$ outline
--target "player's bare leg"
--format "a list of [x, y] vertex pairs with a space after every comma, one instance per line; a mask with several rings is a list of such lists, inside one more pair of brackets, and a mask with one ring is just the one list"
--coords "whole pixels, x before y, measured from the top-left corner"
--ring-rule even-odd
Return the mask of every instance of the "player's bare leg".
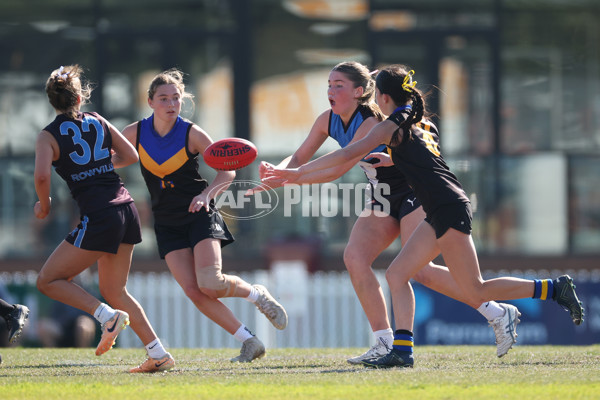
[[344, 253], [344, 261], [350, 276], [352, 284], [374, 333], [382, 333], [376, 339], [375, 344], [363, 354], [347, 359], [350, 364], [359, 364], [365, 359], [381, 356], [387, 354], [391, 348], [392, 334], [385, 298], [382, 289], [372, 268], [372, 263], [397, 237], [400, 231], [398, 221], [394, 218], [386, 214], [373, 212], [367, 209], [363, 211], [355, 223]]

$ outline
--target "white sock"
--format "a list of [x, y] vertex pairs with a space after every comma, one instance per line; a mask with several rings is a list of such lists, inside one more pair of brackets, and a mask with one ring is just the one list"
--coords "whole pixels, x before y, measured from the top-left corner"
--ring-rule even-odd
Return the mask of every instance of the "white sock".
[[160, 340], [160, 339], [157, 338], [145, 346], [148, 356], [157, 359], [164, 357], [167, 353]]
[[388, 349], [391, 349], [393, 344], [394, 337], [393, 336], [393, 332], [391, 328], [375, 331], [373, 333], [375, 337], [376, 342], [379, 341], [385, 345]]
[[233, 336], [237, 340], [242, 343], [248, 339], [253, 337], [254, 336], [248, 328], [243, 324], [241, 324], [241, 325], [238, 329]]
[[108, 305], [102, 302], [94, 312], [94, 317], [102, 324], [106, 323], [108, 321], [115, 315], [116, 311], [113, 309]]
[[251, 285], [250, 294], [245, 299], [250, 302], [252, 303], [256, 303], [257, 299], [258, 301], [259, 294], [258, 290], [255, 287]]
[[499, 305], [499, 304], [494, 301], [490, 301], [481, 304], [477, 309], [488, 321], [492, 321], [497, 318], [503, 316], [506, 310]]

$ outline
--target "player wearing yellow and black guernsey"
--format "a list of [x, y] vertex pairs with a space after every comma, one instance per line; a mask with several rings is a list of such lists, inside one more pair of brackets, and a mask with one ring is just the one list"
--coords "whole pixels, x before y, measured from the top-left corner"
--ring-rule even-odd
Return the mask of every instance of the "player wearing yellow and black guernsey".
[[[413, 367], [413, 332], [415, 301], [410, 279], [431, 260], [441, 253], [464, 297], [471, 303], [480, 303], [494, 299], [515, 299], [532, 297], [544, 300], [551, 298], [570, 312], [573, 322], [578, 325], [583, 321], [583, 308], [576, 295], [571, 278], [566, 275], [561, 276], [556, 279], [532, 280], [504, 277], [485, 281], [481, 276], [476, 252], [471, 235], [471, 207], [465, 192], [444, 161], [440, 149], [438, 132], [425, 117], [426, 111], [423, 97], [412, 78], [413, 72], [402, 66], [391, 66], [381, 70], [376, 79], [376, 99], [382, 111], [391, 117], [376, 125], [362, 140], [295, 169], [270, 168], [266, 175], [292, 182], [301, 181], [303, 175], [326, 169], [343, 162], [357, 161], [377, 145], [384, 144], [390, 146], [395, 166], [405, 174], [408, 182], [423, 205], [427, 217], [416, 228], [411, 237], [388, 268], [386, 276], [392, 295], [396, 330], [392, 350], [384, 356], [362, 361], [365, 366], [380, 368]], [[508, 306], [500, 319], [499, 329], [509, 336], [507, 345], [512, 346], [516, 337], [515, 328], [519, 314], [513, 306]]]
[[124, 128], [123, 135], [138, 148], [142, 173], [151, 197], [159, 254], [166, 262], [175, 279], [198, 309], [242, 343], [241, 354], [231, 360], [238, 362], [250, 362], [265, 355], [265, 346], [234, 315], [230, 309], [217, 299], [227, 297], [244, 298], [255, 304], [277, 329], [284, 329], [287, 325], [287, 315], [283, 307], [272, 297], [264, 286], [249, 284], [237, 276], [222, 273], [221, 247], [232, 242], [233, 238], [215, 205], [214, 198], [227, 189], [235, 177], [235, 171], [218, 171], [216, 176], [210, 184], [198, 174], [198, 158], [213, 141], [209, 135], [198, 126], [180, 116], [183, 100], [192, 98], [191, 94], [186, 92], [182, 72], [174, 68], [156, 75], [148, 88], [148, 103], [154, 112], [151, 116]]
[[[429, 121], [422, 121], [415, 124], [415, 129], [404, 131], [400, 130], [398, 134], [402, 136], [403, 145], [392, 147], [392, 159], [395, 165], [406, 175], [409, 182], [414, 182], [411, 186], [416, 196], [421, 202], [426, 215], [430, 216], [440, 207], [444, 205], [458, 203], [466, 205], [470, 208], [470, 202], [456, 176], [452, 173], [442, 157], [439, 148], [439, 137], [436, 126]], [[399, 126], [405, 122], [407, 117], [412, 111], [410, 107], [402, 106], [395, 110], [388, 120], [394, 122]], [[471, 230], [466, 226], [461, 225], [454, 227], [468, 234]], [[441, 185], [437, 184], [440, 179], [444, 183]], [[435, 175], [431, 175], [430, 171], [435, 171]]]

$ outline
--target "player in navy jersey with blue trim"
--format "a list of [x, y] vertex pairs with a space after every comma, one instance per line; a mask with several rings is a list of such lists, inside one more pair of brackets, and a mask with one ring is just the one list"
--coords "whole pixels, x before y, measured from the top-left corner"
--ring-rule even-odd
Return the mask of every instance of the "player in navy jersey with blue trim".
[[263, 285], [252, 285], [237, 276], [222, 273], [221, 248], [233, 242], [233, 238], [215, 205], [214, 198], [220, 193], [226, 190], [235, 177], [235, 171], [218, 171], [210, 185], [198, 172], [198, 158], [213, 141], [207, 133], [198, 126], [180, 116], [183, 100], [192, 98], [192, 94], [186, 92], [182, 72], [177, 69], [171, 69], [154, 76], [148, 91], [148, 103], [154, 113], [150, 116], [125, 128], [123, 134], [139, 150], [141, 170], [151, 198], [155, 232], [160, 257], [165, 260], [170, 271], [185, 293], [199, 310], [242, 343], [241, 354], [230, 361], [235, 362], [250, 362], [265, 355], [265, 347], [219, 298], [232, 297], [243, 298], [253, 303], [270, 321], [278, 330], [287, 327], [287, 313]]
[[[344, 261], [359, 299], [371, 326], [376, 343], [364, 354], [347, 359], [350, 364], [360, 364], [362, 360], [387, 354], [391, 348], [393, 337], [383, 292], [371, 267], [375, 259], [399, 236], [403, 247], [424, 215], [421, 204], [416, 198], [405, 177], [390, 161], [388, 146], [381, 144], [373, 148], [369, 155], [358, 162], [370, 182], [370, 200], [353, 227], [344, 255]], [[366, 66], [356, 62], [344, 62], [335, 66], [330, 73], [328, 83], [328, 97], [332, 107], [318, 117], [306, 139], [294, 154], [280, 163], [279, 167], [295, 167], [307, 163], [328, 137], [334, 138], [342, 148], [363, 138], [385, 116], [374, 102], [375, 82]], [[468, 304], [479, 311], [488, 320], [496, 335], [497, 353], [499, 357], [507, 353], [515, 341], [519, 312], [513, 305], [499, 304], [493, 301], [482, 303], [469, 303], [462, 295], [447, 268], [430, 263], [415, 275], [414, 279], [428, 287], [445, 295]], [[356, 160], [348, 160], [328, 169], [305, 175], [296, 183], [316, 183], [327, 182], [343, 174], [356, 164]], [[504, 320], [512, 316], [516, 319], [510, 330], [506, 332]], [[260, 169], [262, 179], [269, 164], [262, 162]], [[280, 183], [271, 180], [268, 187], [278, 187]], [[267, 187], [263, 185], [253, 190], [260, 190]]]
[[[38, 199], [34, 207], [35, 217], [45, 219], [51, 210], [50, 194], [52, 167], [67, 184], [80, 210], [80, 223], [53, 252], [40, 271], [37, 281], [37, 288], [47, 296], [93, 315], [102, 325], [102, 336], [95, 353], [100, 356], [111, 349], [119, 333], [130, 324], [147, 349], [148, 360], [129, 372], [153, 372], [171, 369], [174, 365], [173, 357], [166, 351], [150, 324], [141, 306], [127, 291], [126, 287], [134, 245], [141, 242], [141, 231], [138, 214], [132, 198], [114, 169], [127, 166], [139, 160], [135, 149], [112, 124], [95, 112], [82, 112], [79, 108], [89, 100], [92, 90], [90, 84], [82, 85], [82, 68], [76, 64], [54, 70], [46, 82], [46, 93], [57, 115], [54, 121], [43, 129], [37, 138], [34, 180]], [[100, 292], [109, 304], [104, 304], [71, 280], [97, 262]]]
[[[454, 279], [458, 284], [463, 296], [471, 303], [480, 303], [493, 299], [507, 300], [532, 297], [544, 300], [551, 298], [568, 311], [577, 326], [583, 321], [583, 307], [576, 295], [572, 279], [565, 275], [556, 279], [532, 280], [507, 277], [485, 280], [481, 276], [476, 252], [471, 235], [472, 214], [469, 200], [456, 177], [449, 169], [441, 155], [437, 128], [425, 118], [426, 112], [423, 97], [412, 78], [413, 72], [402, 66], [389, 66], [379, 73], [376, 80], [376, 99], [383, 112], [390, 115], [388, 119], [376, 125], [362, 140], [295, 169], [284, 169], [269, 167], [265, 175], [291, 182], [301, 181], [303, 176], [319, 170], [325, 170], [341, 163], [359, 160], [373, 148], [381, 144], [389, 145], [394, 164], [405, 176], [424, 209], [425, 217], [387, 270], [386, 277], [391, 290], [396, 329], [392, 351], [384, 356], [363, 361], [364, 365], [377, 368], [413, 367], [413, 330], [415, 303], [410, 279], [431, 260], [441, 253]], [[507, 331], [515, 322], [514, 317], [506, 321]]]

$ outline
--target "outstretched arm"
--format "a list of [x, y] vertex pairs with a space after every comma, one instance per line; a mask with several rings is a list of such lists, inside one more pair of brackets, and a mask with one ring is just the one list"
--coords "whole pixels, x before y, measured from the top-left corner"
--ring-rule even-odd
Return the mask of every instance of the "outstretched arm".
[[[297, 167], [309, 161], [328, 138], [328, 127], [331, 110], [327, 110], [317, 117], [308, 135], [303, 142], [294, 153], [294, 154], [285, 158], [276, 166], [262, 160], [259, 166], [259, 179], [266, 178], [267, 169], [273, 167], [282, 168], [290, 168]], [[245, 195], [251, 195], [265, 190], [274, 189], [283, 185], [284, 180], [279, 180], [271, 179], [268, 183], [259, 185], [247, 190]]]
[[[274, 167], [268, 167], [266, 174], [266, 181], [268, 184], [269, 179], [285, 179], [287, 183], [303, 182], [306, 176], [316, 171], [329, 169], [341, 164], [351, 165], [355, 164], [373, 149], [381, 144], [387, 144], [396, 126], [393, 122], [385, 121], [378, 124], [362, 139], [346, 147], [325, 155], [298, 168], [283, 169]], [[346, 172], [342, 169], [338, 169], [336, 175], [333, 179], [338, 178]]]
[[[355, 160], [349, 160], [343, 163], [337, 164], [331, 167], [314, 171], [306, 174], [294, 183], [302, 184], [323, 183], [332, 181], [342, 176], [354, 166], [356, 165]], [[377, 119], [373, 117], [369, 117], [359, 127], [350, 143], [350, 145], [364, 138], [370, 131], [378, 123]]]
[[[304, 174], [292, 183], [301, 184], [306, 184], [321, 183], [330, 182], [340, 177], [357, 164], [354, 160], [350, 160], [343, 163], [330, 168], [315, 170], [315, 171]], [[281, 181], [283, 182], [287, 181], [282, 179]]]

